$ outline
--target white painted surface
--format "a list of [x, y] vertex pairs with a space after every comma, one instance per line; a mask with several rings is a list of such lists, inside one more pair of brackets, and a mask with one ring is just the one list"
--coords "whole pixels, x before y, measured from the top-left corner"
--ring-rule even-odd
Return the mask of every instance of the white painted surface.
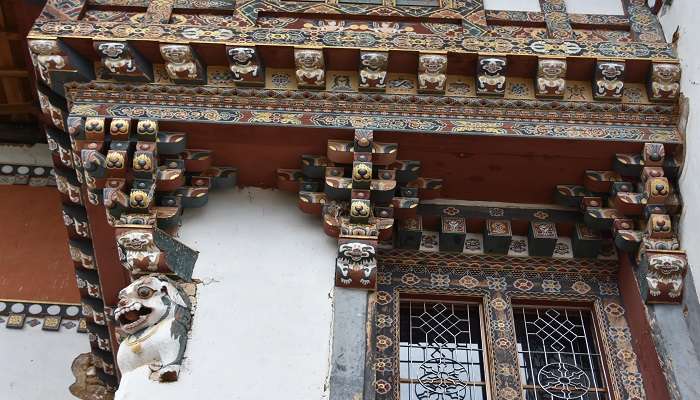
[[0, 144], [0, 164], [4, 163], [9, 164], [18, 164], [44, 166], [53, 166], [51, 154], [46, 144], [37, 144], [30, 146], [24, 145]]
[[297, 196], [289, 193], [251, 188], [213, 191], [205, 208], [185, 211], [180, 239], [201, 252], [193, 275], [206, 283], [199, 285], [198, 306], [182, 372], [178, 382], [164, 384], [148, 381], [144, 367], [124, 376], [116, 398], [123, 400], [162, 399], [238, 400], [267, 399], [316, 400], [327, 398], [326, 382], [328, 373], [332, 315], [333, 270], [337, 241], [324, 235], [319, 217], [306, 215], [297, 209]]
[[497, 10], [520, 11], [529, 11], [540, 12], [541, 10], [539, 0], [484, 0], [484, 8], [488, 10]]
[[700, 294], [700, 224], [700, 178], [700, 159], [696, 156], [700, 151], [700, 88], [697, 81], [700, 76], [700, 55], [697, 50], [697, 44], [700, 37], [700, 26], [697, 21], [700, 10], [700, 3], [696, 0], [675, 0], [671, 7], [666, 8], [660, 20], [666, 35], [667, 41], [671, 41], [676, 28], [680, 26], [677, 48], [682, 67], [681, 89], [683, 94], [688, 97], [690, 107], [686, 132], [685, 162], [680, 183], [680, 187], [684, 204], [680, 227], [681, 245], [687, 252], [696, 287]]
[[567, 12], [579, 14], [592, 14], [615, 15], [623, 15], [624, 11], [621, 0], [566, 0]]
[[40, 326], [33, 327], [27, 326], [20, 330], [12, 329], [6, 329], [3, 323], [0, 327], [0, 354], [2, 358], [0, 365], [0, 399], [15, 400], [36, 400], [40, 399], [63, 400], [72, 400], [76, 399], [69, 391], [69, 387], [75, 380], [71, 371], [71, 365], [75, 357], [82, 353], [89, 352], [90, 348], [87, 334], [76, 333], [74, 329], [67, 331], [62, 330], [57, 332], [42, 331]]

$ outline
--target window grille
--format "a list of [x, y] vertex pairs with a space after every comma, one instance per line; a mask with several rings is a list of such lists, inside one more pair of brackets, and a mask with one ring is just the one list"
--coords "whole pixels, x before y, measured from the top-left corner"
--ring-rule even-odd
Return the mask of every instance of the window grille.
[[419, 300], [400, 301], [400, 366], [401, 400], [487, 400], [487, 370], [483, 342], [481, 308], [479, 304], [462, 302]]
[[523, 383], [523, 399], [528, 400], [609, 400], [606, 371], [603, 367], [603, 358], [598, 345], [598, 334], [593, 323], [590, 311], [581, 309], [547, 308], [522, 308], [514, 308], [514, 318], [521, 378]]

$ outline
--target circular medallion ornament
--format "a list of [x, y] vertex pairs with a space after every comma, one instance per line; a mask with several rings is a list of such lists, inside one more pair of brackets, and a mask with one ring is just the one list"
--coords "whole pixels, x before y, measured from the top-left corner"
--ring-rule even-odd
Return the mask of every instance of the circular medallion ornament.
[[588, 377], [585, 372], [576, 366], [564, 363], [550, 363], [541, 368], [537, 376], [540, 388], [557, 399], [581, 399], [587, 394], [590, 386], [590, 382]]
[[441, 400], [456, 399], [463, 399], [466, 394], [466, 386], [461, 377], [467, 376], [467, 372], [464, 366], [457, 361], [442, 357], [427, 360], [419, 367], [422, 373], [419, 377], [419, 381], [415, 388], [417, 399]]

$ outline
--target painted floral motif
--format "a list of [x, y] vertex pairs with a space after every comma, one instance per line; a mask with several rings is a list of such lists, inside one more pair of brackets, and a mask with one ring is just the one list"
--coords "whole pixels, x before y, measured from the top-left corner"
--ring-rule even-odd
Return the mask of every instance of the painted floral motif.
[[487, 282], [489, 289], [499, 291], [505, 290], [506, 286], [507, 286], [505, 277], [488, 277]]
[[513, 286], [519, 290], [523, 291], [527, 291], [531, 290], [534, 286], [533, 282], [529, 280], [521, 278], [520, 278], [513, 282]]
[[470, 289], [478, 286], [479, 284], [479, 280], [469, 275], [465, 275], [458, 281], [460, 285], [466, 288]]
[[561, 285], [558, 281], [545, 279], [542, 283], [542, 288], [545, 293], [558, 293], [561, 289]]
[[580, 294], [584, 294], [588, 293], [591, 289], [590, 285], [589, 285], [582, 281], [576, 281], [572, 286], [573, 290]]
[[512, 345], [512, 343], [509, 339], [504, 337], [500, 337], [495, 341], [496, 346], [502, 349], [510, 349]]
[[631, 341], [631, 334], [627, 328], [623, 327], [609, 327], [608, 333], [611, 338], [616, 341], [623, 342], [627, 342]]
[[438, 245], [438, 237], [435, 233], [435, 235], [431, 234], [427, 234], [424, 232], [421, 242], [421, 250], [432, 250], [437, 249]]
[[512, 388], [508, 387], [504, 388], [499, 392], [500, 396], [499, 398], [506, 400], [513, 400], [517, 398], [518, 396], [517, 392]]
[[[508, 323], [504, 320], [499, 320], [495, 322], [491, 325], [491, 329], [497, 332], [508, 332], [510, 329], [510, 324]], [[504, 309], [508, 307], [507, 306], [503, 308]], [[492, 305], [493, 307], [493, 303], [492, 301]]]
[[388, 315], [384, 314], [377, 314], [376, 319], [377, 327], [382, 328], [390, 327], [393, 321], [393, 318]]
[[527, 250], [527, 244], [525, 240], [519, 239], [515, 239], [511, 241], [511, 242], [509, 250], [514, 253], [525, 253]]
[[504, 209], [500, 208], [489, 208], [489, 215], [492, 217], [502, 217], [504, 214]]
[[635, 361], [636, 357], [635, 353], [626, 349], [620, 349], [616, 354], [617, 358], [618, 358], [623, 362], [627, 363], [631, 363]]
[[375, 388], [376, 392], [380, 394], [384, 394], [388, 393], [391, 389], [391, 384], [388, 382], [384, 380], [377, 380], [375, 384]]
[[378, 335], [376, 339], [376, 345], [378, 350], [382, 352], [384, 351], [391, 346], [393, 342], [392, 339], [384, 335]]
[[407, 273], [402, 276], [401, 280], [405, 285], [412, 286], [417, 285], [421, 280], [418, 276], [412, 273]]
[[391, 284], [391, 281], [392, 277], [390, 273], [382, 272], [378, 273], [377, 274], [377, 283], [380, 284], [387, 285]]
[[291, 81], [290, 77], [288, 74], [280, 73], [274, 73], [276, 74], [272, 74], [271, 81], [273, 86], [277, 88], [287, 88], [289, 84], [290, 86]]
[[605, 306], [605, 312], [610, 315], [614, 317], [618, 317], [618, 318], [623, 316], [625, 312], [624, 308], [620, 305], [616, 303], [612, 302], [614, 303], [610, 303]]
[[384, 305], [389, 304], [392, 300], [393, 299], [392, 295], [387, 292], [383, 291], [378, 291], [376, 294], [376, 300], [377, 304]]
[[490, 303], [493, 308], [499, 311], [504, 311], [508, 306], [507, 302], [501, 298], [495, 298]]
[[465, 242], [464, 250], [467, 251], [477, 252], [481, 252], [481, 242], [479, 239], [471, 238], [470, 239], [466, 239]]
[[445, 274], [431, 274], [430, 277], [431, 286], [434, 287], [449, 287], [450, 283], [450, 279], [449, 275]]
[[571, 250], [568, 244], [563, 242], [557, 242], [555, 246], [554, 253], [555, 255], [564, 256], [569, 254]]
[[529, 95], [529, 90], [527, 86], [525, 84], [521, 83], [513, 83], [511, 87], [511, 94], [512, 94], [518, 97], [525, 97]]
[[451, 207], [446, 207], [442, 210], [443, 214], [447, 215], [452, 216], [458, 215], [460, 213], [459, 209], [449, 206]]
[[376, 372], [392, 371], [393, 369], [393, 363], [391, 358], [385, 357], [380, 357], [375, 359], [374, 368]]
[[619, 295], [619, 291], [618, 286], [616, 282], [600, 282], [599, 285], [600, 293], [604, 295], [612, 295], [616, 296]]
[[506, 376], [515, 376], [516, 374], [516, 370], [511, 364], [501, 363], [497, 365], [496, 371], [497, 375]]

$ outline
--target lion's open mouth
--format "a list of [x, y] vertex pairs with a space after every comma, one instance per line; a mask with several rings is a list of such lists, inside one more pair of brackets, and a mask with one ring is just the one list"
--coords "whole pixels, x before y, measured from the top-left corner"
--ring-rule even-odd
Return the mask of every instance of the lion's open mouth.
[[115, 318], [121, 325], [123, 330], [133, 330], [146, 321], [152, 310], [151, 308], [145, 306], [140, 303], [134, 303], [128, 306], [118, 308], [115, 312]]

